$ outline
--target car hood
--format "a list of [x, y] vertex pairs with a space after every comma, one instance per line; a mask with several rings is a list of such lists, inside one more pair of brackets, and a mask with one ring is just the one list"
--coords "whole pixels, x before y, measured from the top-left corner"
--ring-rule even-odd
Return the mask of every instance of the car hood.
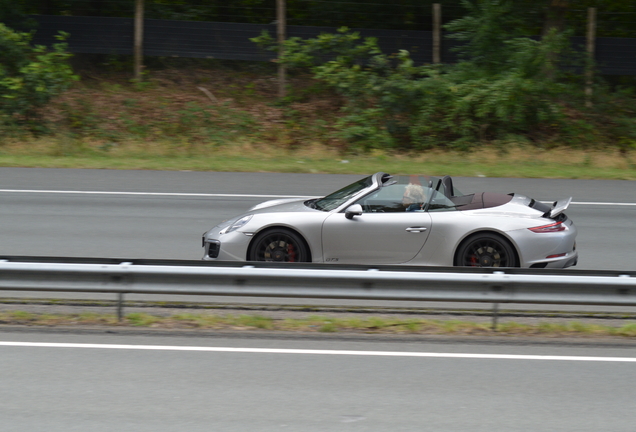
[[304, 204], [307, 201], [317, 197], [305, 197], [303, 198], [295, 198], [279, 199], [263, 202], [254, 206], [247, 211], [250, 213], [259, 213], [282, 212], [316, 211], [318, 211], [309, 207]]

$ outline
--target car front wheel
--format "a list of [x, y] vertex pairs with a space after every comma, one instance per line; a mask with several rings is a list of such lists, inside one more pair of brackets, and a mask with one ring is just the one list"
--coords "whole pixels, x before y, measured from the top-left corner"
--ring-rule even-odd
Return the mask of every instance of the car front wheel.
[[459, 266], [474, 267], [518, 267], [516, 256], [512, 247], [508, 241], [499, 235], [488, 233], [483, 233], [472, 236], [461, 245], [456, 256], [455, 265]]
[[249, 261], [289, 262], [310, 262], [310, 257], [308, 250], [300, 236], [292, 231], [285, 229], [274, 229], [258, 234], [254, 240], [248, 256]]

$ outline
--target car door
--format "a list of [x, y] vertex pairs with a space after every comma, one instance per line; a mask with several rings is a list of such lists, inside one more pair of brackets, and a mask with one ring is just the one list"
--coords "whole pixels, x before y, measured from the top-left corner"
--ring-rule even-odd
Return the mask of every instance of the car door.
[[406, 185], [394, 185], [382, 189], [356, 202], [363, 207], [363, 214], [347, 218], [344, 213], [335, 213], [326, 218], [322, 228], [323, 258], [325, 262], [375, 264], [397, 264], [407, 262], [414, 258], [426, 242], [432, 226], [430, 214], [422, 211], [408, 211], [401, 199]]

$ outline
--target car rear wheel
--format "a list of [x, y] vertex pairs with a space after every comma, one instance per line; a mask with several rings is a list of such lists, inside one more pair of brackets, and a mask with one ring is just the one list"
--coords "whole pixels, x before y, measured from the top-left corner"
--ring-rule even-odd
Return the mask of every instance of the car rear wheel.
[[253, 261], [288, 262], [306, 262], [310, 261], [310, 256], [307, 248], [302, 238], [291, 230], [281, 229], [274, 229], [258, 234], [253, 243], [249, 253], [248, 260]]
[[517, 259], [512, 246], [507, 240], [498, 235], [490, 233], [481, 233], [470, 237], [459, 248], [455, 262], [456, 266], [477, 267], [518, 267]]

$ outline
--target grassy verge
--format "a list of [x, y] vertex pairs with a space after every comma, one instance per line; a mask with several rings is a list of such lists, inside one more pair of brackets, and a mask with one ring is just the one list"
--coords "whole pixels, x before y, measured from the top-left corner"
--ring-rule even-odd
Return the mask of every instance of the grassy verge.
[[176, 170], [242, 172], [289, 172], [306, 173], [365, 174], [382, 171], [398, 174], [422, 173], [433, 175], [539, 178], [607, 179], [636, 180], [636, 151], [622, 153], [616, 150], [578, 150], [559, 148], [548, 150], [519, 146], [503, 150], [493, 147], [486, 147], [477, 152], [468, 153], [437, 150], [414, 154], [404, 154], [379, 151], [364, 155], [344, 154], [316, 143], [294, 149], [282, 148], [275, 145], [244, 142], [224, 146], [176, 144], [172, 142], [131, 142], [107, 148], [100, 142], [48, 139], [32, 140], [28, 145], [18, 142], [6, 142], [0, 146], [0, 166], [15, 167]]
[[356, 333], [449, 335], [482, 335], [539, 336], [561, 337], [566, 336], [607, 336], [631, 338], [636, 337], [636, 323], [628, 323], [619, 327], [586, 324], [581, 322], [524, 324], [512, 322], [499, 323], [495, 332], [489, 324], [454, 320], [409, 319], [361, 318], [338, 318], [314, 316], [298, 319], [278, 319], [256, 315], [220, 315], [187, 313], [175, 314], [167, 317], [141, 313], [129, 313], [119, 322], [116, 315], [92, 313], [70, 314], [42, 314], [20, 311], [0, 312], [0, 325], [53, 326], [94, 326], [117, 327], [139, 327], [169, 329], [199, 329], [239, 331], [244, 330], [259, 330], [333, 333], [337, 332]]
[[330, 173], [365, 174], [382, 171], [398, 174], [419, 173], [433, 175], [597, 179], [636, 179], [636, 148], [626, 145], [621, 148], [601, 143], [594, 148], [565, 146], [552, 142], [523, 143], [511, 142], [480, 143], [467, 152], [438, 149], [406, 152], [389, 149], [363, 151], [337, 137], [335, 125], [341, 113], [342, 100], [304, 77], [290, 77], [295, 96], [282, 101], [277, 98], [274, 74], [254, 66], [231, 69], [216, 66], [212, 68], [169, 69], [152, 71], [143, 83], [131, 83], [124, 74], [85, 72], [81, 81], [50, 104], [41, 114], [38, 136], [34, 136], [21, 129], [6, 129], [0, 123], [0, 167], [23, 167], [268, 172]]

